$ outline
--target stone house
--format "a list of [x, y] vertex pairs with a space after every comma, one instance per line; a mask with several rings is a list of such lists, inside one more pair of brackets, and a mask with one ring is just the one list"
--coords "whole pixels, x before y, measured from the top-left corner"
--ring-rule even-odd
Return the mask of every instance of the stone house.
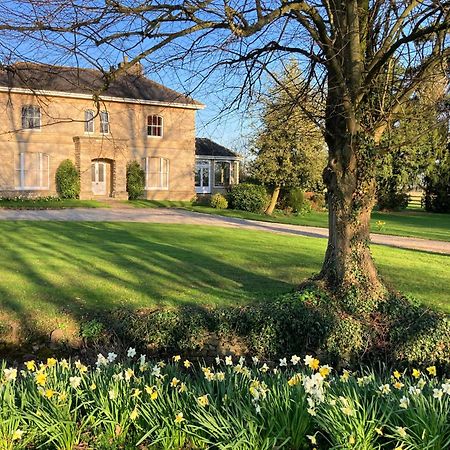
[[81, 188], [80, 199], [109, 197], [126, 200], [126, 164], [133, 159], [141, 163], [146, 175], [145, 198], [159, 200], [191, 200], [196, 192], [205, 194], [224, 189], [230, 184], [238, 181], [238, 157], [233, 154], [206, 154], [208, 149], [214, 153], [220, 147], [210, 141], [197, 140], [197, 149], [200, 153], [196, 163], [195, 112], [204, 107], [201, 103], [150, 80], [143, 75], [140, 66], [136, 65], [106, 85], [101, 73], [95, 70], [26, 63], [17, 63], [0, 69], [0, 109], [3, 119], [0, 124], [0, 197], [34, 196], [39, 197], [56, 195], [55, 173], [62, 160], [72, 159], [80, 173]]

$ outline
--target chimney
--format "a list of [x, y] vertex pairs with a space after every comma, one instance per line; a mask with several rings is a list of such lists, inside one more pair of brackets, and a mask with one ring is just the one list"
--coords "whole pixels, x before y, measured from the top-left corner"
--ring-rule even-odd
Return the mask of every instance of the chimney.
[[[125, 73], [134, 75], [139, 76], [143, 75], [143, 68], [140, 62], [136, 62], [125, 71], [127, 72]], [[128, 64], [129, 60], [127, 55], [124, 55], [123, 60], [123, 62], [119, 63], [119, 68], [121, 68], [125, 65]]]

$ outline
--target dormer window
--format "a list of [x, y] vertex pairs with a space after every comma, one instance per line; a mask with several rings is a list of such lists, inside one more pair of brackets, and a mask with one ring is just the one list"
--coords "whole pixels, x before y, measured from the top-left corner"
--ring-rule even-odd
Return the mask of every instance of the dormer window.
[[84, 125], [84, 129], [85, 133], [93, 133], [94, 131], [94, 116], [95, 114], [93, 110], [86, 110], [85, 112]]
[[22, 129], [41, 129], [41, 112], [39, 106], [28, 105], [22, 107]]
[[163, 135], [163, 119], [161, 116], [155, 115], [149, 115], [147, 119], [147, 134], [148, 136], [157, 137], [162, 137]]
[[109, 113], [106, 111], [101, 111], [100, 114], [100, 132], [103, 134], [109, 134], [110, 130], [109, 117]]

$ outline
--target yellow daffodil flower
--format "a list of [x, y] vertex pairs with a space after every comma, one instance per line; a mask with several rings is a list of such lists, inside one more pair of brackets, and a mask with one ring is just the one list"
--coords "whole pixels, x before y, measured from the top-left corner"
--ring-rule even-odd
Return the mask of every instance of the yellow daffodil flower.
[[183, 413], [181, 412], [180, 412], [175, 415], [175, 419], [174, 420], [175, 424], [179, 424], [184, 421], [187, 420], [183, 417]]

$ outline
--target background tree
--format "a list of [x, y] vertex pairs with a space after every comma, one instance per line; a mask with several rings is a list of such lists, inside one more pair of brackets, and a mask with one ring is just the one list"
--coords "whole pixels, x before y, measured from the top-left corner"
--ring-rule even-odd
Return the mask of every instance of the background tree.
[[433, 212], [450, 213], [450, 150], [448, 145], [447, 145], [442, 155], [434, 161], [433, 166], [428, 171], [425, 177], [424, 183], [425, 185], [425, 194], [423, 199], [425, 208], [428, 211]]
[[297, 62], [292, 59], [287, 65], [277, 81], [273, 83], [267, 94], [262, 101], [263, 105], [261, 117], [261, 126], [253, 141], [253, 151], [256, 157], [251, 166], [253, 176], [262, 183], [268, 185], [273, 189], [270, 203], [266, 211], [268, 215], [272, 214], [279, 198], [280, 190], [297, 188], [315, 190], [321, 182], [323, 171], [326, 165], [325, 143], [321, 131], [307, 113], [315, 107], [310, 98], [314, 93], [308, 93]]
[[[341, 298], [351, 298], [355, 311], [368, 311], [386, 296], [386, 288], [379, 277], [370, 252], [370, 215], [376, 199], [375, 184], [377, 161], [390, 149], [383, 144], [383, 136], [402, 106], [421, 85], [431, 82], [437, 67], [445, 65], [450, 52], [448, 41], [450, 4], [443, 0], [225, 0], [150, 2], [133, 2], [126, 0], [89, 1], [55, 0], [29, 0], [21, 2], [10, 1], [1, 3], [0, 48], [16, 52], [24, 49], [24, 43], [46, 42], [34, 54], [41, 58], [45, 48], [65, 50], [96, 65], [103, 65], [98, 50], [107, 55], [120, 50], [133, 56], [129, 62], [113, 72], [105, 71], [105, 83], [143, 58], [148, 58], [150, 69], [155, 70], [163, 66], [174, 68], [177, 64], [183, 68], [190, 63], [207, 79], [215, 68], [233, 67], [233, 71], [227, 81], [237, 87], [238, 94], [252, 93], [262, 73], [270, 73], [280, 56], [295, 54], [302, 57], [306, 82], [322, 89], [327, 99], [323, 123], [329, 154], [324, 179], [328, 190], [329, 212], [329, 238], [323, 266], [318, 278]], [[407, 67], [403, 76], [395, 79], [390, 75], [397, 60]], [[242, 80], [237, 81], [240, 67], [244, 71]], [[27, 56], [31, 57], [32, 51], [27, 47]]]
[[436, 160], [440, 159], [446, 148], [447, 140], [448, 118], [443, 103], [445, 96], [447, 78], [441, 70], [435, 74], [436, 82], [426, 84], [418, 89], [404, 105], [396, 116], [396, 120], [388, 128], [383, 137], [383, 145], [388, 146], [389, 150], [378, 160], [377, 175], [377, 203], [380, 209], [402, 209], [407, 207], [409, 199], [409, 191], [416, 186], [423, 187], [424, 176], [434, 169]]

